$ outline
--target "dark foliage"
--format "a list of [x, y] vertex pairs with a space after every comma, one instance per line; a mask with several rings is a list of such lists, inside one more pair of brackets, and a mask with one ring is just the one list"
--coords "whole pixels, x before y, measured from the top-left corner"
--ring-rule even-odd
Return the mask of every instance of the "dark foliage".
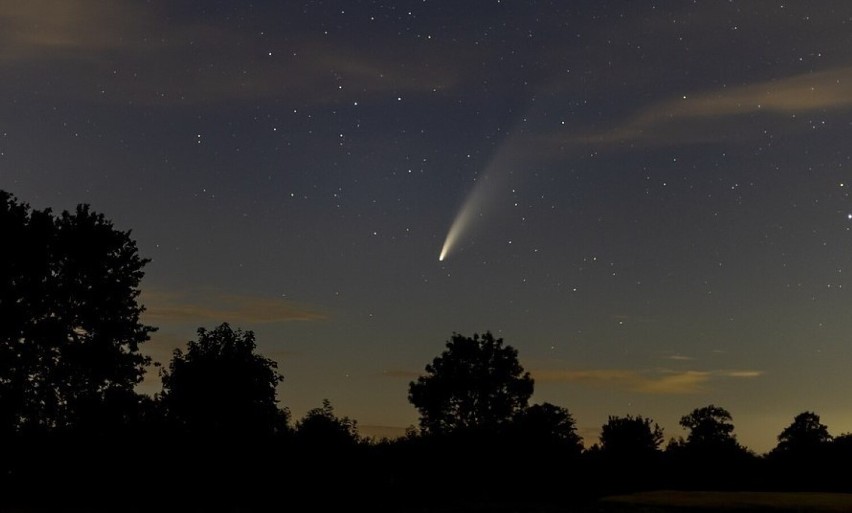
[[445, 500], [452, 497], [475, 501], [491, 500], [510, 502], [528, 496], [531, 490], [543, 487], [565, 489], [579, 470], [578, 462], [582, 447], [574, 419], [568, 410], [549, 403], [527, 406], [535, 384], [519, 363], [517, 351], [487, 332], [481, 337], [475, 334], [469, 338], [455, 333], [444, 351], [426, 367], [427, 374], [409, 385], [409, 401], [420, 411], [420, 435], [409, 436], [400, 447], [412, 457], [425, 465], [415, 481], [403, 481], [402, 488], [413, 492], [417, 489], [441, 490], [432, 499]]
[[567, 409], [546, 402], [529, 406], [518, 414], [511, 424], [509, 430], [513, 438], [530, 447], [538, 450], [558, 453], [560, 457], [577, 456], [582, 452], [582, 438], [578, 435], [574, 418]]
[[308, 450], [315, 450], [324, 452], [350, 449], [358, 445], [362, 441], [357, 429], [357, 422], [347, 417], [339, 417], [335, 415], [333, 407], [328, 399], [324, 399], [321, 407], [309, 410], [302, 419], [296, 423], [295, 432], [295, 438], [298, 443]]
[[824, 449], [832, 439], [827, 427], [820, 423], [820, 417], [815, 413], [807, 411], [796, 416], [792, 424], [785, 428], [778, 436], [778, 444], [773, 452], [777, 454], [796, 455], [803, 455], [818, 452]]
[[679, 424], [690, 431], [685, 446], [691, 449], [702, 451], [708, 451], [727, 450], [738, 445], [733, 433], [734, 427], [730, 413], [725, 409], [711, 404], [694, 410], [689, 414], [682, 417]]
[[595, 481], [594, 487], [602, 494], [622, 493], [651, 488], [661, 483], [662, 454], [659, 447], [663, 439], [662, 429], [652, 419], [639, 416], [628, 415], [623, 417], [610, 415], [606, 424], [601, 427], [600, 444], [592, 447], [586, 454], [585, 465]]
[[186, 351], [176, 350], [167, 370], [162, 371], [163, 390], [160, 399], [167, 418], [179, 432], [197, 435], [236, 435], [271, 436], [287, 428], [287, 413], [277, 405], [276, 388], [283, 377], [277, 370], [276, 362], [255, 353], [256, 346], [254, 332], [231, 328], [226, 322], [210, 331], [199, 327], [197, 341], [188, 341]]
[[518, 414], [506, 431], [506, 435], [496, 441], [495, 453], [502, 455], [502, 461], [497, 463], [504, 468], [505, 473], [514, 473], [515, 489], [527, 491], [541, 488], [566, 489], [576, 485], [577, 479], [572, 476], [580, 470], [579, 461], [583, 448], [582, 439], [577, 432], [575, 420], [567, 409], [547, 402], [528, 407]]
[[832, 457], [843, 452], [831, 450], [842, 446], [843, 442], [832, 445], [832, 439], [827, 427], [820, 422], [820, 417], [813, 412], [807, 411], [797, 415], [791, 424], [778, 435], [778, 445], [766, 456], [775, 474], [773, 481], [787, 487], [796, 486], [801, 489], [817, 489], [828, 486], [831, 490], [837, 488], [838, 469], [843, 467], [846, 462]]
[[[140, 468], [140, 457], [149, 447], [144, 439], [147, 426], [156, 422], [156, 407], [150, 398], [138, 395], [133, 389], [141, 381], [149, 361], [139, 350], [154, 328], [143, 325], [139, 318], [144, 308], [137, 301], [145, 264], [128, 232], [117, 230], [104, 216], [81, 204], [73, 211], [55, 215], [49, 210], [34, 210], [0, 190], [0, 230], [5, 248], [0, 253], [0, 438], [3, 474], [0, 478], [0, 495], [11, 502], [18, 498], [72, 502], [74, 496], [89, 493], [92, 498], [111, 489], [124, 490], [132, 473]], [[94, 483], [103, 491], [99, 494], [90, 494]]]
[[761, 485], [761, 472], [758, 471], [759, 461], [756, 456], [738, 443], [734, 434], [734, 426], [732, 416], [726, 409], [711, 404], [694, 410], [680, 419], [680, 425], [690, 431], [685, 441], [670, 443], [666, 450], [670, 472], [671, 485], [678, 487], [709, 487], [719, 489], [740, 488]]
[[110, 222], [84, 205], [78, 206], [75, 212], [54, 216], [50, 210], [33, 210], [7, 193], [0, 190], [0, 229], [6, 250], [0, 252], [0, 431], [11, 433], [42, 431], [97, 430], [105, 433], [127, 423], [134, 414], [139, 400], [133, 388], [141, 381], [149, 360], [138, 351], [153, 329], [139, 322], [143, 308], [137, 301], [142, 270], [147, 261], [139, 257], [135, 243], [126, 232], [116, 230]]
[[470, 337], [455, 334], [446, 345], [447, 349], [430, 364], [426, 366], [426, 375], [420, 377], [409, 385], [409, 400], [420, 413], [420, 426], [425, 433], [439, 434], [468, 429], [495, 429], [507, 424], [526, 407], [533, 390], [533, 380], [519, 363], [516, 350], [510, 346], [503, 346], [503, 338], [495, 338], [489, 331], [480, 337], [477, 333]]
[[627, 415], [623, 417], [615, 416], [610, 416], [607, 423], [602, 426], [600, 438], [602, 451], [609, 456], [626, 459], [635, 458], [647, 458], [656, 454], [663, 440], [663, 429], [651, 419], [640, 416]]

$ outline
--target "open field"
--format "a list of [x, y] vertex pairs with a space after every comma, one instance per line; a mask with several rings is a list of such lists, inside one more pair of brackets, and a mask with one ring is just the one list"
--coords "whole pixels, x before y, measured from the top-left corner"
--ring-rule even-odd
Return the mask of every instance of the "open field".
[[689, 491], [654, 491], [604, 498], [591, 510], [603, 513], [658, 513], [703, 512], [713, 511], [746, 513], [755, 512], [767, 513], [772, 512], [829, 513], [852, 512], [852, 494], [807, 492], [711, 492]]
[[[411, 513], [717, 513], [843, 513], [852, 512], [852, 494], [813, 492], [732, 492], [702, 491], [673, 491], [663, 490], [607, 497], [590, 503], [573, 505], [539, 504], [525, 501], [513, 504], [476, 502], [448, 504], [443, 506], [435, 506], [404, 508], [364, 508], [368, 511], [389, 511]], [[6, 509], [0, 506], [0, 511], [14, 513], [98, 513], [113, 510], [101, 508], [20, 508]], [[193, 507], [185, 508], [173, 504], [171, 509], [156, 509], [162, 511], [186, 513], [198, 511], [236, 513], [260, 511], [259, 509], [246, 509], [230, 506], [210, 509]], [[138, 508], [127, 511], [144, 511]]]

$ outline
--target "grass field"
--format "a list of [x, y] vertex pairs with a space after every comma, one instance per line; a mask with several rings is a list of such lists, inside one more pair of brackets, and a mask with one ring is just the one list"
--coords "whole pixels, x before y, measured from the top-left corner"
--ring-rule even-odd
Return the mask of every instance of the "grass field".
[[596, 510], [602, 513], [669, 513], [692, 512], [727, 512], [746, 513], [750, 512], [771, 513], [831, 513], [852, 512], [852, 494], [834, 493], [788, 492], [702, 492], [680, 491], [656, 491], [604, 498], [596, 506]]
[[[365, 508], [366, 511], [390, 511], [410, 513], [717, 513], [852, 513], [852, 494], [812, 492], [745, 492], [654, 491], [607, 497], [587, 504], [540, 504], [523, 501], [514, 504], [477, 502], [447, 504], [443, 506], [416, 507], [386, 510]], [[106, 513], [114, 510], [101, 508], [30, 508], [6, 509], [0, 506], [0, 513]], [[235, 508], [213, 509], [173, 509], [165, 510], [152, 507], [151, 511], [175, 511], [180, 513], [224, 511], [236, 513], [261, 510]], [[270, 511], [282, 511], [273, 507]]]

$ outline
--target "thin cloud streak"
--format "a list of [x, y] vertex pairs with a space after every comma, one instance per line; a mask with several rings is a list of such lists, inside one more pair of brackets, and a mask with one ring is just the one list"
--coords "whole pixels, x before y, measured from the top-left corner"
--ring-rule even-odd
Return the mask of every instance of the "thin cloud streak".
[[683, 355], [675, 354], [674, 355], [670, 355], [666, 357], [667, 359], [677, 361], [693, 361], [696, 359], [693, 357]]
[[[79, 83], [65, 83], [49, 92], [65, 96], [79, 96], [88, 101], [144, 105], [188, 105], [281, 98], [316, 106], [350, 101], [355, 91], [362, 104], [376, 97], [384, 101], [390, 92], [396, 95], [429, 94], [458, 86], [462, 70], [450, 67], [434, 56], [422, 55], [401, 74], [394, 62], [407, 62], [414, 50], [387, 45], [371, 51], [354, 48], [342, 41], [314, 40], [298, 37], [285, 41], [272, 38], [261, 43], [253, 33], [220, 25], [191, 22], [163, 25], [157, 21], [156, 9], [125, 1], [103, 2], [88, 0], [0, 0], [0, 65], [17, 68], [20, 63], [28, 64], [17, 73], [28, 72], [31, 62], [42, 62], [59, 69], [63, 66], [87, 66]], [[142, 74], [115, 64], [123, 61], [141, 63], [137, 68], [149, 70]], [[155, 39], [150, 36], [152, 25], [163, 31]], [[109, 76], [108, 82], [95, 78]], [[204, 63], [217, 62], [215, 67]]]
[[751, 378], [760, 377], [764, 373], [760, 371], [729, 371], [726, 375], [727, 377], [740, 378]]
[[609, 387], [647, 394], [670, 395], [695, 394], [708, 391], [707, 384], [712, 380], [720, 378], [735, 378], [744, 379], [760, 377], [764, 372], [755, 370], [678, 371], [664, 370], [641, 371], [618, 369], [562, 370], [533, 370], [532, 375], [536, 381], [558, 383], [575, 383], [599, 387]]
[[160, 323], [181, 323], [206, 321], [240, 323], [270, 323], [294, 321], [313, 321], [327, 319], [326, 315], [318, 310], [290, 301], [278, 298], [220, 294], [200, 295], [183, 295], [158, 292], [147, 292], [143, 294], [142, 301], [147, 307], [143, 315], [145, 322]]
[[[663, 101], [644, 109], [624, 123], [608, 131], [571, 137], [554, 136], [553, 143], [564, 149], [566, 144], [604, 144], [621, 143], [644, 144], [677, 144], [719, 141], [729, 136], [728, 131], [714, 124], [738, 117], [759, 113], [794, 117], [798, 115], [823, 110], [852, 108], [852, 67], [842, 67], [818, 72], [802, 74], [735, 87], [726, 87]], [[801, 130], [810, 125], [800, 123]]]

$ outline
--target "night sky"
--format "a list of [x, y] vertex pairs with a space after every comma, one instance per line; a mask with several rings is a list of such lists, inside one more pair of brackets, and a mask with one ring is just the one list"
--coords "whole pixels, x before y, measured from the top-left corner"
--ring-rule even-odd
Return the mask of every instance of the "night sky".
[[[402, 1], [0, 0], [0, 186], [35, 208], [69, 209], [86, 202], [136, 239], [142, 257], [152, 258], [142, 284], [147, 323], [160, 327], [144, 350], [166, 365], [174, 348], [224, 321], [256, 332], [260, 352], [278, 361], [285, 378], [278, 395], [296, 419], [328, 397], [339, 414], [357, 418], [362, 434], [394, 434], [417, 422], [417, 412], [407, 401], [407, 387], [455, 333], [490, 331], [518, 350], [521, 363], [537, 380], [533, 402], [547, 401], [570, 409], [587, 444], [594, 443], [608, 415], [642, 414], [662, 424], [667, 438], [685, 435], [676, 422], [694, 408], [713, 403], [731, 411], [739, 441], [759, 453], [774, 447], [777, 434], [805, 409], [817, 412], [834, 436], [852, 430], [852, 60], [852, 3], [845, 1]], [[141, 390], [159, 391], [156, 368]]]

